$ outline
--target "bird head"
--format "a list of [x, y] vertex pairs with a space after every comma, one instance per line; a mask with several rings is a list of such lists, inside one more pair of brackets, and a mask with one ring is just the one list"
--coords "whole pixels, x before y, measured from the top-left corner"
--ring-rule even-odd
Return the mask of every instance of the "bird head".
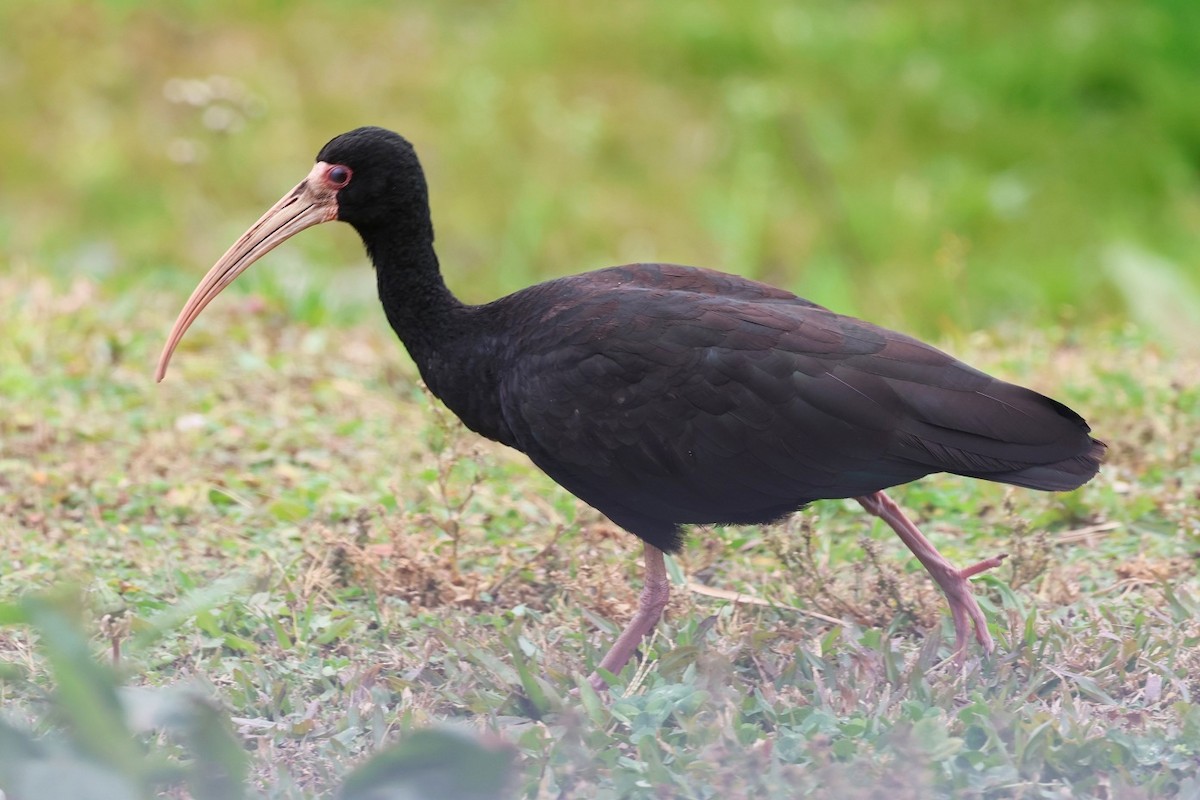
[[391, 131], [376, 127], [363, 127], [338, 136], [325, 145], [318, 154], [316, 167], [310, 177], [323, 175], [337, 186], [337, 219], [351, 224], [363, 235], [384, 224], [392, 229], [425, 228], [428, 224], [428, 196], [425, 178], [414, 148], [405, 138]]
[[306, 228], [336, 219], [353, 225], [365, 241], [373, 241], [375, 231], [387, 227], [394, 236], [432, 239], [425, 178], [412, 145], [400, 135], [378, 127], [362, 127], [336, 137], [321, 149], [315, 165], [304, 179], [276, 203], [228, 249], [199, 283], [177, 318], [157, 363], [156, 380], [162, 381], [171, 356], [188, 328], [206, 306], [230, 283], [263, 255]]

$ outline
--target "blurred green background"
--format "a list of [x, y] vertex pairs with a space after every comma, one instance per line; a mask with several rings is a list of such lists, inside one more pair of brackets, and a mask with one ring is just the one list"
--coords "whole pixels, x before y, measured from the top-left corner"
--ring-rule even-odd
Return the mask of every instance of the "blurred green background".
[[[201, 274], [261, 211], [302, 177], [327, 139], [361, 123], [393, 127], [414, 141], [429, 173], [440, 252], [449, 283], [467, 300], [480, 302], [540, 279], [628, 261], [663, 260], [713, 267], [781, 284], [825, 305], [925, 335], [990, 326], [1145, 322], [1187, 342], [1200, 318], [1200, 7], [1192, 0], [1037, 3], [732, 1], [719, 3], [547, 2], [62, 2], [0, 3], [0, 270], [100, 281], [111, 300], [133, 308], [151, 292], [185, 297]], [[306, 234], [247, 275], [241, 286], [322, 323], [372, 313], [374, 285], [349, 227], [335, 234]]]

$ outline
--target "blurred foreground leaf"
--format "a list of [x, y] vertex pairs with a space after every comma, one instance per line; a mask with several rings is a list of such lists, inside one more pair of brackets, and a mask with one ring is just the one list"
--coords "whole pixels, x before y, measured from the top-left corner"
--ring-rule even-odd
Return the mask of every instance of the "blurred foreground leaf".
[[72, 800], [136, 800], [145, 796], [128, 777], [84, 760], [66, 755], [30, 762], [20, 773], [19, 778], [12, 784], [10, 793], [13, 800], [44, 798], [60, 798]]
[[47, 596], [29, 596], [22, 599], [6, 618], [25, 622], [38, 633], [40, 651], [48, 661], [56, 681], [55, 708], [69, 723], [73, 742], [80, 752], [111, 766], [122, 775], [135, 777], [141, 774], [141, 753], [126, 722], [117, 692], [118, 684], [114, 670], [92, 659], [88, 642], [79, 631], [78, 612], [63, 598]]
[[[247, 757], [223, 713], [199, 691], [185, 687], [120, 690], [116, 671], [93, 658], [88, 640], [82, 635], [76, 607], [61, 596], [33, 595], [0, 607], [0, 620], [4, 625], [26, 624], [37, 634], [38, 650], [50, 666], [56, 685], [48, 718], [64, 720], [66, 727], [42, 738], [0, 721], [0, 786], [11, 800], [54, 798], [119, 800], [152, 797], [161, 787], [185, 782], [199, 800], [234, 800], [243, 796]], [[166, 753], [149, 734], [159, 730], [185, 745], [191, 759], [181, 762]]]
[[512, 766], [512, 752], [504, 745], [494, 746], [461, 732], [441, 729], [415, 732], [396, 745], [378, 754], [349, 776], [342, 789], [341, 800], [490, 800], [507, 796]]

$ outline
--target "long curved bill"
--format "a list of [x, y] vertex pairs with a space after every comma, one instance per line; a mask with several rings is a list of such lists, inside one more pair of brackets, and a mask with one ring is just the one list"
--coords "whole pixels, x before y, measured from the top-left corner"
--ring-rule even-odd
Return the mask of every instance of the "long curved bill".
[[156, 382], [162, 380], [173, 352], [189, 327], [212, 300], [239, 275], [265, 254], [297, 233], [311, 226], [336, 219], [338, 212], [336, 191], [325, 183], [324, 178], [329, 165], [319, 161], [307, 178], [276, 203], [221, 257], [200, 282], [181, 311], [169, 335], [158, 361], [155, 376]]

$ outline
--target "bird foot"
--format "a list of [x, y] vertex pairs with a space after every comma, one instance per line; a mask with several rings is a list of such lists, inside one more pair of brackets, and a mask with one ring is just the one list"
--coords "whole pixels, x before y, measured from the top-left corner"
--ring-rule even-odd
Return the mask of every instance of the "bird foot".
[[932, 575], [947, 598], [955, 628], [955, 660], [961, 666], [965, 659], [969, 633], [973, 630], [976, 639], [986, 654], [994, 652], [994, 642], [987, 628], [986, 619], [972, 590], [969, 578], [1000, 565], [1007, 554], [1001, 554], [962, 569], [945, 571], [930, 569]]
[[[609, 687], [605, 679], [600, 676], [598, 672], [594, 671], [587, 678], [588, 683], [595, 692], [602, 695], [607, 692]], [[573, 696], [578, 694], [578, 689], [572, 691]]]
[[1001, 554], [962, 569], [953, 567], [893, 501], [881, 491], [873, 494], [855, 498], [867, 511], [888, 523], [899, 537], [927, 570], [946, 596], [955, 628], [955, 660], [961, 665], [965, 659], [969, 634], [973, 631], [976, 639], [987, 654], [994, 652], [994, 642], [987, 628], [986, 619], [972, 591], [969, 579], [985, 571], [999, 566], [1008, 554]]
[[969, 567], [963, 569], [959, 571], [959, 575], [964, 579], [968, 579], [978, 574], [1001, 565], [1004, 559], [1008, 557], [1008, 553], [1003, 553], [991, 558], [983, 560]]

